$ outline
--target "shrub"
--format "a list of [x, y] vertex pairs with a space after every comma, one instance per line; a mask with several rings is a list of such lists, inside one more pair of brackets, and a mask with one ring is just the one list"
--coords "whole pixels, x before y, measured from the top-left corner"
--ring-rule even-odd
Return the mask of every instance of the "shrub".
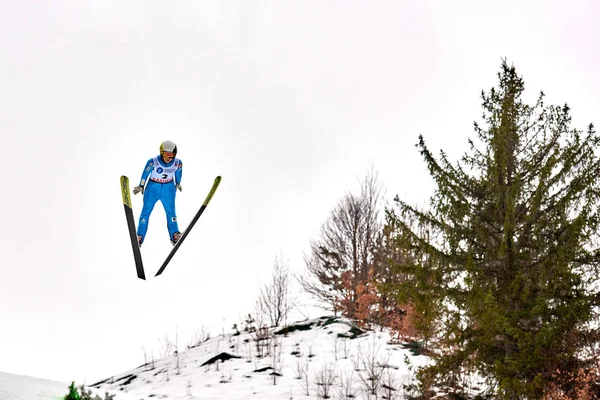
[[64, 400], [114, 400], [115, 395], [106, 392], [104, 398], [97, 395], [93, 395], [93, 393], [88, 389], [86, 390], [84, 385], [76, 387], [73, 381], [69, 387], [69, 392], [64, 398]]

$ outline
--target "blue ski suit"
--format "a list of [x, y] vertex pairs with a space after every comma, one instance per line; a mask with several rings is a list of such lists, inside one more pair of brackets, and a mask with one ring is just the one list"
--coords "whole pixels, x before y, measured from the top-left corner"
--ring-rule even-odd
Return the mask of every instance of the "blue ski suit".
[[160, 155], [152, 158], [147, 162], [141, 177], [140, 184], [142, 187], [146, 183], [143, 195], [143, 207], [139, 219], [137, 234], [141, 236], [143, 242], [148, 228], [149, 218], [152, 211], [157, 201], [160, 200], [164, 208], [167, 219], [167, 226], [170, 238], [172, 241], [174, 233], [179, 232], [176, 214], [175, 202], [176, 190], [176, 185], [181, 184], [182, 172], [182, 163], [180, 159], [174, 158], [170, 163], [166, 164]]

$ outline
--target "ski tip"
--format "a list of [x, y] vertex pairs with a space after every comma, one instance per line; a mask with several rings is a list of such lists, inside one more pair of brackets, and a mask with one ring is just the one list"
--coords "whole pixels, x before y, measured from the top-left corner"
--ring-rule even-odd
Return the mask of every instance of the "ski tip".
[[129, 181], [126, 176], [121, 178], [121, 183], [122, 199], [125, 206], [131, 209], [132, 207], [129, 185]]

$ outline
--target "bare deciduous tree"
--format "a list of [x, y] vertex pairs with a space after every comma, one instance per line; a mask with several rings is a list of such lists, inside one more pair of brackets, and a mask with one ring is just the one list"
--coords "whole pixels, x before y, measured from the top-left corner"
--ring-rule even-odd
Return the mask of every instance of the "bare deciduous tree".
[[363, 386], [364, 390], [368, 397], [373, 396], [377, 396], [378, 392], [383, 380], [385, 367], [387, 367], [390, 356], [389, 353], [386, 358], [382, 358], [379, 353], [380, 349], [380, 344], [376, 343], [375, 336], [373, 334], [373, 341], [365, 346], [358, 344], [356, 357], [352, 357], [352, 359], [355, 369], [358, 373], [359, 380]]
[[164, 337], [161, 343], [160, 338], [159, 341], [161, 348], [161, 352], [162, 358], [166, 358], [174, 355], [174, 354], [176, 347], [169, 337], [166, 333]]
[[178, 344], [179, 344], [178, 339], [178, 325], [176, 328], [176, 338], [174, 354], [176, 355], [176, 363], [177, 375], [181, 374], [180, 373], [180, 354]]
[[259, 329], [252, 335], [256, 345], [256, 354], [257, 358], [261, 359], [266, 357], [270, 355], [272, 335], [268, 327], [264, 326]]
[[298, 363], [297, 368], [299, 383], [304, 392], [306, 396], [310, 396], [310, 386], [309, 369], [309, 365], [308, 358], [304, 358], [304, 366]]
[[201, 328], [195, 332], [195, 333], [190, 342], [187, 346], [188, 350], [196, 347], [209, 340], [211, 336], [209, 328], [204, 324], [202, 324]]
[[142, 347], [142, 348], [144, 355], [144, 366], [150, 366], [150, 369], [154, 369], [154, 361], [153, 352], [152, 355], [152, 359], [151, 357], [152, 362], [150, 364], [149, 360], [150, 360], [144, 347]]
[[294, 373], [295, 371], [295, 379], [300, 380], [302, 380], [308, 368], [308, 364], [306, 360], [301, 357], [296, 357], [295, 364]]
[[313, 337], [309, 341], [304, 344], [306, 344], [307, 352], [307, 356], [308, 360], [313, 359], [311, 358], [315, 356], [313, 349], [317, 338]]
[[282, 352], [283, 340], [281, 337], [275, 336], [271, 342], [272, 349], [270, 353], [271, 355], [271, 366], [272, 370], [273, 384], [276, 385], [277, 383], [277, 377], [282, 376], [282, 368], [283, 364], [282, 357]]
[[348, 359], [350, 351], [351, 343], [350, 338], [344, 336], [344, 337], [339, 338], [341, 339], [341, 345], [343, 353], [343, 356], [341, 356], [345, 359]]
[[334, 385], [337, 379], [337, 376], [332, 363], [327, 363], [322, 365], [321, 369], [317, 373], [315, 378], [315, 382], [317, 389], [317, 394], [319, 398], [327, 399], [331, 398], [331, 393]]
[[280, 326], [281, 323], [285, 323], [290, 312], [293, 308], [294, 302], [291, 293], [291, 277], [287, 261], [284, 261], [281, 253], [275, 259], [273, 266], [273, 274], [270, 282], [264, 286], [260, 292], [257, 302], [257, 312], [266, 317], [272, 326]]
[[354, 386], [355, 379], [353, 371], [343, 373], [340, 377], [340, 383], [338, 388], [337, 397], [338, 400], [349, 400], [356, 399], [358, 395], [358, 390]]
[[338, 204], [321, 228], [320, 237], [310, 242], [311, 250], [310, 255], [305, 258], [308, 273], [300, 276], [299, 281], [303, 288], [325, 307], [335, 312], [353, 318], [358, 284], [367, 282], [369, 268], [372, 262], [376, 237], [382, 226], [379, 216], [379, 204], [381, 196], [381, 188], [376, 175], [372, 170], [362, 181], [360, 194], [347, 193]]
[[391, 368], [387, 366], [384, 376], [381, 388], [382, 398], [389, 400], [395, 400], [400, 398], [399, 385], [396, 376]]

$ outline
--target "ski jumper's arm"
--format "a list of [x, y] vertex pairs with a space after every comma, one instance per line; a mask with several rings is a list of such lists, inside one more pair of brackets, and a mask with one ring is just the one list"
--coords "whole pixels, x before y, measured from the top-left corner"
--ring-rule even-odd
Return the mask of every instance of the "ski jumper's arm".
[[152, 158], [147, 161], [147, 162], [144, 168], [141, 178], [140, 182], [140, 186], [144, 186], [149, 175], [154, 167], [153, 159]]
[[175, 177], [175, 184], [178, 185], [181, 183], [182, 173], [182, 163], [180, 159], [179, 162], [177, 170], [176, 170], [174, 175]]

